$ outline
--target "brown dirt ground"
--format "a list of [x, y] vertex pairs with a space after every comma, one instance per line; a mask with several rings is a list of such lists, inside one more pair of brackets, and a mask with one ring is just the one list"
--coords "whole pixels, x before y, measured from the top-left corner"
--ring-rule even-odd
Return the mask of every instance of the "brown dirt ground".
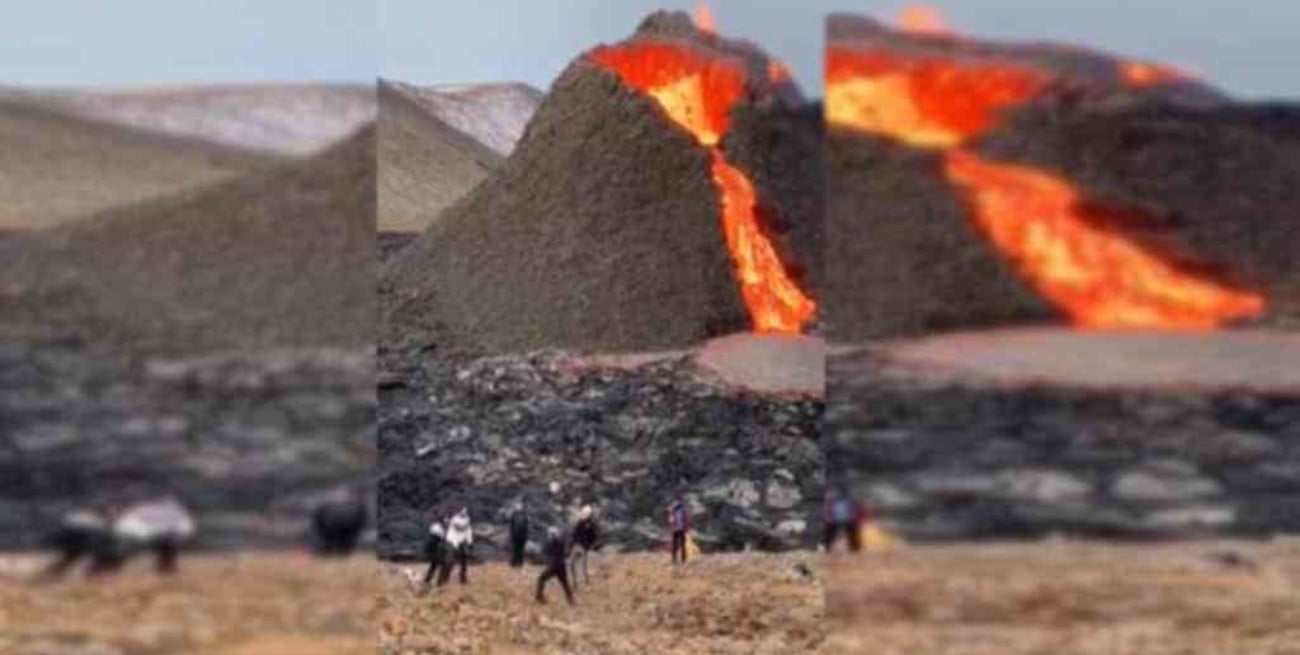
[[417, 572], [416, 566], [390, 568], [381, 605], [381, 651], [384, 655], [451, 653], [641, 653], [701, 655], [705, 653], [795, 653], [812, 651], [822, 639], [822, 588], [815, 581], [799, 578], [791, 568], [801, 561], [815, 568], [818, 557], [812, 553], [708, 555], [674, 574], [663, 553], [626, 555], [598, 554], [591, 560], [592, 586], [579, 588], [576, 607], [568, 607], [556, 582], [547, 585], [548, 605], [537, 605], [531, 597], [539, 567], [530, 566], [518, 571], [497, 563], [471, 569], [469, 586], [452, 583], [423, 597], [414, 594], [401, 569]]
[[[828, 632], [823, 653], [847, 653], [953, 655], [1276, 655], [1300, 653], [1300, 541], [1262, 543], [1192, 543], [1172, 545], [1111, 545], [1066, 542], [1042, 544], [921, 547], [870, 555], [865, 558], [833, 557], [826, 563]], [[1206, 554], [1231, 551], [1251, 560], [1255, 567], [1231, 567], [1213, 563]]]
[[52, 585], [31, 586], [22, 578], [43, 560], [31, 555], [0, 555], [0, 651], [9, 655], [156, 655], [183, 653], [198, 655], [347, 655], [373, 653], [379, 568], [368, 554], [329, 563], [298, 553], [268, 554], [202, 555], [182, 560], [182, 573], [172, 580], [156, 576], [148, 562], [135, 562], [119, 577], [89, 582], [75, 577]]

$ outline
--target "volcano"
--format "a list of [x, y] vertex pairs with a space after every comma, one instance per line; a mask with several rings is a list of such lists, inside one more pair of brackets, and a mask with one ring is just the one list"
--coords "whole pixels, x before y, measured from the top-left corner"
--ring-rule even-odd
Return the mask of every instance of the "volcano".
[[510, 157], [475, 190], [446, 211], [384, 270], [386, 337], [399, 342], [432, 342], [478, 352], [503, 352], [555, 347], [602, 352], [678, 347], [735, 331], [798, 333], [814, 320], [820, 260], [820, 111], [804, 99], [780, 66], [750, 43], [729, 40], [697, 27], [685, 13], [659, 12], [648, 17], [628, 40], [591, 49], [576, 58], [554, 83]]
[[987, 43], [959, 36], [927, 19], [897, 31], [865, 18], [837, 14], [828, 20], [827, 100], [831, 249], [827, 294], [829, 331], [837, 339], [856, 340], [1007, 323], [1066, 322], [1079, 328], [1201, 330], [1249, 322], [1286, 322], [1295, 312], [1297, 268], [1280, 251], [1293, 240], [1300, 160], [1292, 107], [1254, 107], [1235, 102], [1175, 68], [1062, 45]]

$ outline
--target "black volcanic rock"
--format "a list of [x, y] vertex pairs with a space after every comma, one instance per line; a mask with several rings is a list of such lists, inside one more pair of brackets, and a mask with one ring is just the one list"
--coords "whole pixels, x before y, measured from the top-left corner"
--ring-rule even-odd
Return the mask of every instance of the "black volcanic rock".
[[526, 498], [538, 542], [549, 525], [564, 525], [578, 506], [589, 503], [597, 509], [608, 544], [618, 549], [645, 550], [663, 539], [663, 512], [674, 494], [681, 493], [691, 502], [700, 539], [712, 550], [740, 550], [747, 546], [768, 550], [808, 547], [816, 542], [824, 463], [817, 443], [822, 403], [814, 399], [776, 398], [725, 389], [705, 381], [687, 357], [663, 358], [629, 368], [597, 367], [568, 355], [547, 352], [476, 359], [449, 357], [440, 353], [381, 349], [381, 378], [391, 381], [379, 390], [379, 554], [387, 559], [419, 558], [429, 520], [467, 505], [475, 522], [475, 555], [487, 560], [502, 555], [508, 507], [517, 498]]

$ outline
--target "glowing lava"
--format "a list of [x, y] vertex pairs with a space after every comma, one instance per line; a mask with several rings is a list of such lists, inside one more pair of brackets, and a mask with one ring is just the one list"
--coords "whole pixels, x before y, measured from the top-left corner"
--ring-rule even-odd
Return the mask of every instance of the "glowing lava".
[[[826, 60], [826, 109], [828, 121], [840, 127], [889, 137], [914, 146], [942, 150], [946, 177], [963, 191], [977, 227], [1036, 291], [1083, 328], [1211, 329], [1226, 321], [1260, 315], [1266, 302], [1258, 294], [1236, 290], [1178, 269], [1124, 235], [1104, 228], [1109, 210], [1089, 206], [1069, 181], [1029, 167], [988, 161], [960, 147], [996, 126], [1006, 110], [1032, 99], [1054, 80], [1047, 72], [1010, 64], [966, 64], [944, 58], [907, 57], [884, 52], [828, 50]], [[1129, 83], [1139, 87], [1168, 79], [1172, 69], [1131, 64], [1121, 69]]]
[[945, 19], [941, 12], [933, 7], [921, 5], [914, 5], [904, 8], [901, 12], [897, 23], [902, 31], [918, 34], [943, 35], [952, 35], [953, 31], [949, 28]]
[[913, 145], [931, 147], [953, 147], [995, 126], [1003, 110], [1026, 101], [1041, 91], [1051, 80], [1048, 76], [1028, 68], [988, 65], [959, 65], [945, 59], [904, 57], [884, 52], [854, 52], [832, 49], [826, 55], [826, 119], [833, 124], [891, 137]]
[[756, 331], [765, 332], [798, 333], [814, 314], [816, 307], [789, 276], [775, 248], [762, 231], [756, 210], [757, 200], [753, 185], [743, 172], [729, 164], [718, 146], [730, 126], [730, 111], [745, 93], [746, 77], [742, 69], [728, 61], [714, 58], [683, 46], [653, 43], [639, 43], [631, 45], [596, 48], [589, 54], [597, 63], [618, 75], [623, 82], [653, 98], [673, 121], [694, 136], [701, 145], [710, 149], [712, 160], [712, 175], [720, 197], [723, 233], [735, 267], [743, 298]]
[[1212, 329], [1224, 320], [1257, 315], [1263, 308], [1263, 299], [1254, 294], [1231, 290], [1215, 283], [1182, 273], [1130, 241], [1083, 221], [1084, 203], [1075, 188], [1063, 179], [1023, 166], [992, 163], [960, 149], [948, 153], [945, 162], [947, 177], [962, 187], [974, 210], [974, 219], [981, 230], [1044, 298], [1065, 310], [1078, 326], [1094, 328], [1155, 327], [1186, 329]]
[[1176, 68], [1162, 65], [1142, 62], [1123, 62], [1119, 68], [1120, 73], [1126, 83], [1134, 87], [1143, 88], [1186, 80], [1188, 75]]

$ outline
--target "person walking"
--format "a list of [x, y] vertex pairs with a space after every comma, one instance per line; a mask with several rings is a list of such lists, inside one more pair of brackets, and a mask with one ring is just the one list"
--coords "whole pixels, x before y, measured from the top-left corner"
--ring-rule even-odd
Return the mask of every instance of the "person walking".
[[555, 527], [549, 527], [547, 533], [547, 540], [544, 547], [546, 566], [538, 578], [536, 588], [536, 602], [546, 604], [545, 592], [545, 585], [552, 578], [558, 578], [568, 603], [573, 606], [575, 603], [570, 584], [567, 566], [567, 544], [560, 530]]
[[591, 505], [584, 505], [579, 512], [579, 517], [572, 529], [572, 537], [573, 545], [571, 557], [572, 579], [575, 585], [578, 583], [578, 567], [581, 563], [582, 583], [589, 584], [589, 553], [596, 548], [599, 538], [599, 530]]
[[[457, 514], [452, 517], [447, 526], [446, 541], [451, 550], [452, 559], [459, 567], [459, 579], [461, 584], [468, 584], [467, 570], [470, 550], [473, 540], [473, 532], [468, 508], [462, 507]], [[444, 568], [439, 580], [439, 586], [445, 584], [450, 576], [451, 564]]]
[[515, 503], [509, 516], [510, 566], [514, 568], [523, 567], [529, 529], [529, 521], [524, 503], [521, 499]]

